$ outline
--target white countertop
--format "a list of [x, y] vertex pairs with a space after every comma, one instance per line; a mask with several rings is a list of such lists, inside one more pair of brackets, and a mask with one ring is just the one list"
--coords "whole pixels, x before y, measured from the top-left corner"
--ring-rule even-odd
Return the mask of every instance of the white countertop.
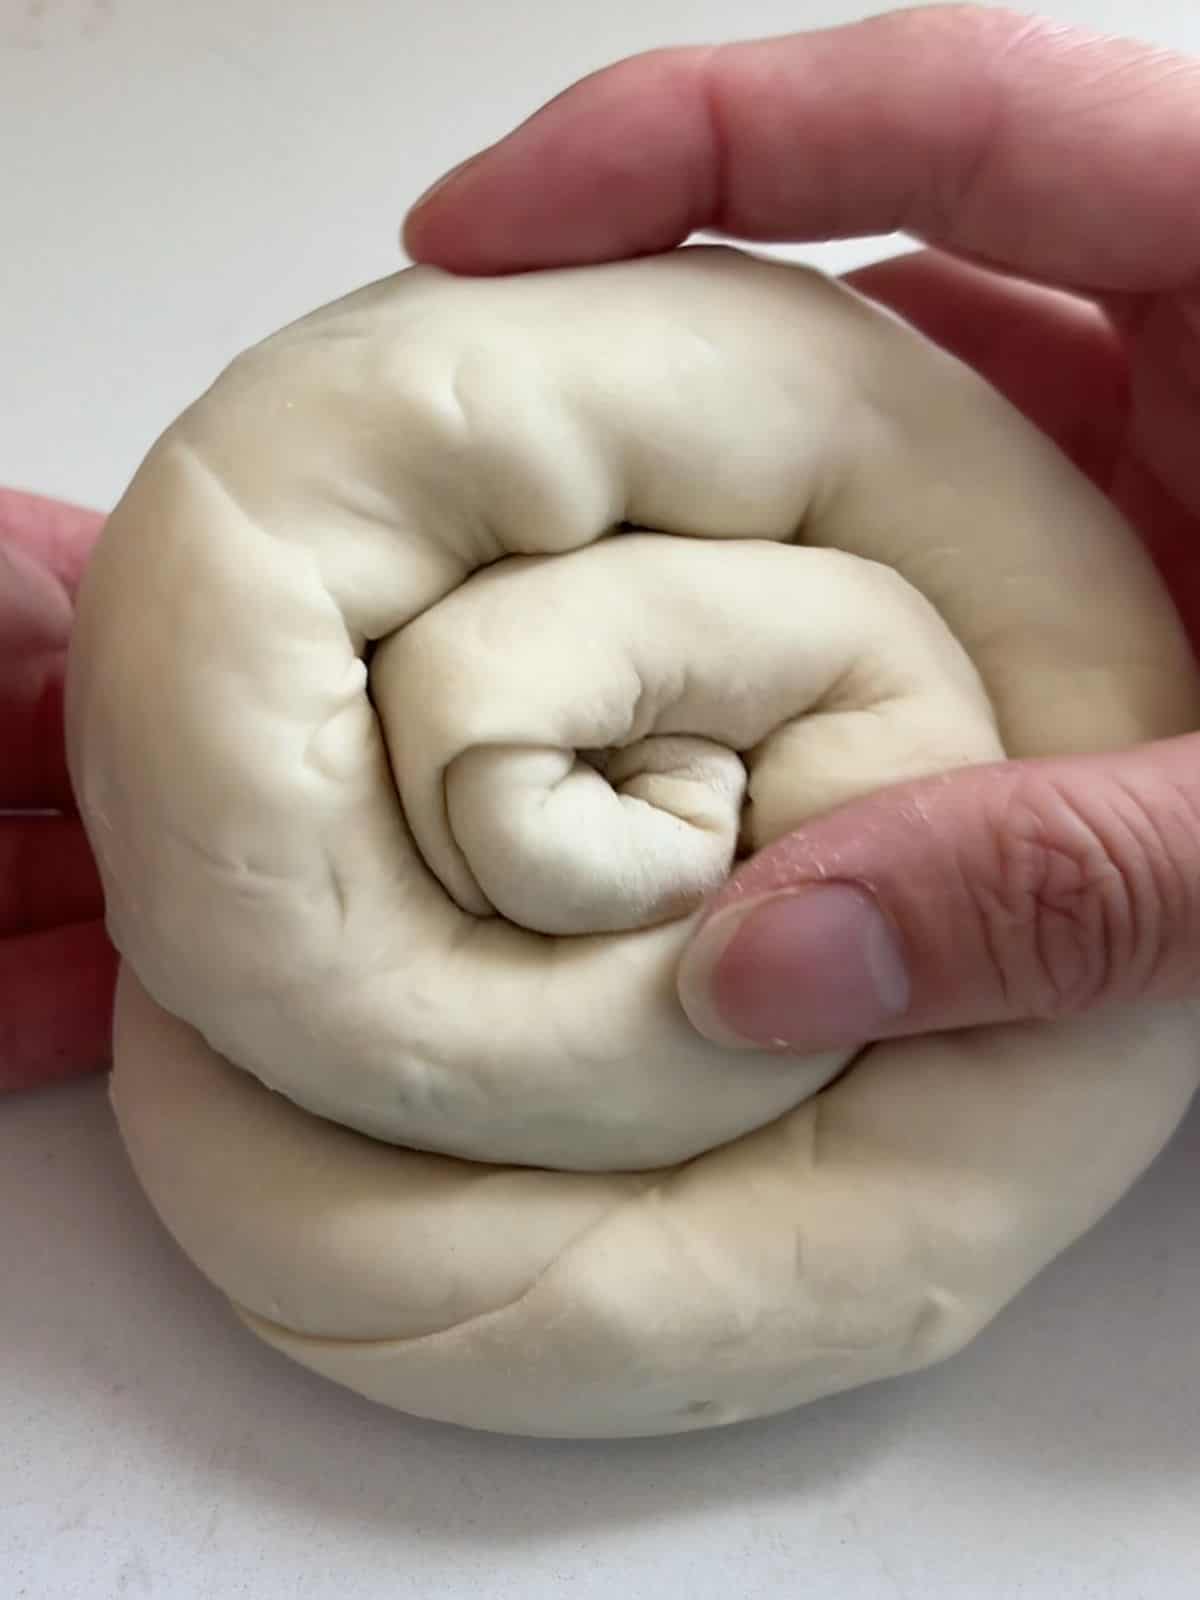
[[[1110, 1220], [1064, 1258], [966, 1354], [941, 1369], [730, 1432], [635, 1444], [546, 1444], [475, 1435], [391, 1416], [296, 1369], [253, 1342], [167, 1241], [127, 1172], [99, 1081], [0, 1102], [0, 1595], [3, 1599], [344, 1600], [356, 1595], [486, 1600], [760, 1600], [942, 1600], [1196, 1600], [1200, 1581], [1200, 1114]], [[585, 70], [646, 45], [766, 33], [876, 8], [779, 0], [613, 0], [608, 8], [566, 0], [193, 0], [0, 0], [0, 481], [109, 505], [157, 432], [247, 341], [397, 263], [395, 230], [404, 206], [431, 178]], [[1189, 0], [1079, 0], [1047, 6], [1057, 15], [1200, 50], [1200, 14]], [[858, 246], [817, 256], [838, 265], [873, 253]]]

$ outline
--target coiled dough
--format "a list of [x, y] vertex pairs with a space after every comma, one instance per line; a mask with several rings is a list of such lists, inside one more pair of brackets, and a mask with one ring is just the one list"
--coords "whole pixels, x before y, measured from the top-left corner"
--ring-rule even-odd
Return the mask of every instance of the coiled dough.
[[674, 971], [701, 900], [746, 852], [881, 784], [1002, 756], [1094, 751], [1197, 727], [1200, 689], [1181, 627], [1136, 539], [1101, 495], [980, 379], [885, 312], [809, 270], [706, 247], [638, 263], [478, 282], [415, 268], [317, 312], [239, 358], [153, 448], [107, 527], [82, 592], [68, 688], [70, 759], [123, 961], [112, 1095], [135, 1169], [168, 1228], [259, 1336], [314, 1369], [394, 1407], [480, 1427], [562, 1435], [652, 1434], [740, 1420], [927, 1363], [958, 1348], [1136, 1179], [1178, 1122], [1197, 1083], [1197, 1017], [1187, 1004], [915, 1040], [801, 1061], [724, 1049], [696, 1037], [674, 997]]

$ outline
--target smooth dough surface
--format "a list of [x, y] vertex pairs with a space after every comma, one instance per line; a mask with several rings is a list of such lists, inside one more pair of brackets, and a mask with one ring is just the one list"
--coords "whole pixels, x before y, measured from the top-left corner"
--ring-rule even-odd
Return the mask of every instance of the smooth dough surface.
[[958, 1348], [1132, 1183], [1176, 1126], [1197, 1084], [1200, 1026], [1188, 1005], [909, 1041], [807, 1060], [766, 1058], [700, 1041], [675, 1000], [674, 971], [700, 902], [744, 852], [885, 783], [998, 757], [1103, 750], [1200, 726], [1200, 687], [1183, 632], [1139, 543], [1101, 494], [981, 380], [902, 324], [819, 274], [725, 250], [691, 249], [646, 262], [481, 282], [416, 268], [325, 308], [242, 356], [154, 447], [106, 529], [81, 595], [67, 696], [71, 764], [123, 959], [112, 1095], [134, 1166], [167, 1227], [258, 1335], [312, 1368], [397, 1408], [482, 1427], [568, 1436], [668, 1432], [754, 1416], [930, 1362]]

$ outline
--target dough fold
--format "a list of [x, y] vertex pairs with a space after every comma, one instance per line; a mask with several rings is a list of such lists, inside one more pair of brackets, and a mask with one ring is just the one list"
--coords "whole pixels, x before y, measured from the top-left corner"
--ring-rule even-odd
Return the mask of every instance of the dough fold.
[[894, 318], [818, 274], [727, 250], [689, 249], [647, 262], [479, 282], [414, 268], [317, 312], [240, 357], [155, 445], [107, 527], [82, 590], [67, 693], [70, 760], [122, 957], [112, 1097], [135, 1168], [167, 1227], [258, 1335], [308, 1366], [392, 1406], [475, 1426], [558, 1435], [650, 1434], [732, 1422], [925, 1364], [957, 1349], [1133, 1182], [1177, 1124], [1197, 1083], [1197, 1018], [1187, 1006], [893, 1043], [798, 1061], [727, 1050], [695, 1036], [674, 997], [674, 971], [700, 903], [745, 852], [883, 784], [999, 757], [1101, 750], [1197, 727], [1200, 687], [1181, 627], [1139, 543], [1102, 495], [980, 379]]

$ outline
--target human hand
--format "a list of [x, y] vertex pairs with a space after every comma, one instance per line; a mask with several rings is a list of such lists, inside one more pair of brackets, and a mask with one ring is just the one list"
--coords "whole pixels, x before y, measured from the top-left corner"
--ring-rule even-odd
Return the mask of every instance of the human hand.
[[[758, 241], [801, 241], [907, 231], [932, 248], [855, 274], [854, 281], [984, 373], [1106, 489], [1148, 542], [1196, 639], [1200, 634], [1200, 288], [1200, 62], [998, 11], [940, 6], [793, 38], [639, 56], [584, 80], [425, 197], [408, 218], [405, 242], [414, 258], [472, 274], [604, 260], [668, 249], [700, 229]], [[713, 1037], [806, 1049], [987, 1022], [1059, 1016], [1104, 1003], [1195, 993], [1200, 971], [1200, 734], [1101, 757], [1015, 762], [901, 787], [849, 806], [769, 848], [744, 867], [711, 904], [680, 969], [680, 995], [697, 1027]]]
[[74, 811], [63, 746], [62, 687], [74, 592], [85, 561], [103, 520], [96, 512], [0, 488], [0, 851], [0, 1091], [22, 1088], [86, 1072], [106, 1062], [116, 960], [103, 929], [101, 893], [83, 830]]

